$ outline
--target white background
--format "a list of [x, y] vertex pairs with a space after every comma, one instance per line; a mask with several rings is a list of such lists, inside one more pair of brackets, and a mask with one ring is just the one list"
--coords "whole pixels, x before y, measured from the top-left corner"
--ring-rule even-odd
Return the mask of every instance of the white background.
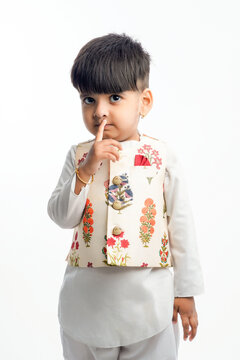
[[82, 1], [64, 0], [20, 1], [1, 1], [0, 15], [1, 53], [0, 58], [1, 114], [1, 165], [0, 170], [1, 206], [0, 279], [1, 283], [0, 310], [0, 359], [62, 360], [62, 352], [57, 315], [58, 296], [66, 265], [65, 258], [71, 244], [72, 230], [60, 229], [47, 215], [47, 202], [58, 181], [70, 145], [93, 138], [83, 126], [80, 100], [70, 81], [70, 70], [77, 53], [84, 44], [93, 38], [112, 32], [125, 33], [140, 41], [152, 57], [150, 84], [154, 98], [154, 105], [150, 113], [140, 121], [139, 130], [151, 136], [164, 139], [171, 145], [178, 154], [185, 171], [197, 232], [199, 249], [205, 282], [205, 294], [195, 297], [199, 320], [198, 334], [192, 342], [180, 340], [179, 360], [218, 359], [237, 358], [239, 351], [239, 253], [240, 249], [239, 212], [239, 153], [240, 43], [239, 8], [238, 1], [205, 0], [197, 1]]

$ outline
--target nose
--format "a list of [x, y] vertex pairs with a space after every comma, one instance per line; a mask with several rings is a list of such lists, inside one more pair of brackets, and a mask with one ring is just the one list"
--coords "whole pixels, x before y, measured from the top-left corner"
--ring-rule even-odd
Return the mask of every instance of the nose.
[[94, 111], [94, 119], [98, 120], [105, 117], [108, 117], [109, 113], [109, 106], [106, 100], [102, 99], [99, 99], [96, 103]]

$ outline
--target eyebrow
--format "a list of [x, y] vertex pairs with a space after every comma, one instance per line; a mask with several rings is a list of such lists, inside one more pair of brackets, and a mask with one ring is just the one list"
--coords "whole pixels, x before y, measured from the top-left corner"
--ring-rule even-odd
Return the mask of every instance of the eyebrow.
[[[92, 93], [83, 93], [81, 94], [80, 95], [81, 100], [82, 99], [87, 96], [90, 96], [91, 98], [91, 94], [93, 96], [96, 94]], [[122, 91], [124, 92], [112, 92], [108, 94], [104, 94], [106, 95], [113, 94], [122, 94], [124, 96], [126, 93], [126, 91]]]

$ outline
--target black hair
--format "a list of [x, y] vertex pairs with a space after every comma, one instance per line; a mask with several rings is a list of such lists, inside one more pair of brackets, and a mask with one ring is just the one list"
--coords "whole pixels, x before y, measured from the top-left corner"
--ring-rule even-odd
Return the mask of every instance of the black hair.
[[141, 43], [124, 34], [110, 33], [106, 35], [92, 39], [82, 47], [74, 61], [71, 71], [71, 82], [75, 88], [83, 93], [117, 93], [130, 90], [137, 91], [142, 91], [149, 86], [150, 56], [142, 47]]

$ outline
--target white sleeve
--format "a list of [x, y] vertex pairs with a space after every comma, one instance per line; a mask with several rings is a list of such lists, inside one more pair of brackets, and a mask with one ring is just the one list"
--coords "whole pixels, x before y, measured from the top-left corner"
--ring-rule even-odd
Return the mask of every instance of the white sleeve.
[[172, 256], [174, 275], [174, 297], [188, 297], [197, 295], [204, 292], [204, 284], [202, 271], [199, 257], [194, 220], [187, 190], [187, 185], [183, 173], [183, 168], [174, 151], [165, 143], [167, 147], [167, 153], [166, 168], [164, 184], [164, 194], [166, 205], [170, 249]]
[[74, 193], [76, 179], [75, 166], [75, 161], [76, 145], [72, 145], [66, 156], [65, 163], [63, 167], [62, 172], [59, 179], [55, 189], [52, 194], [48, 202], [47, 209], [48, 214], [53, 221], [62, 228], [70, 229], [73, 228], [79, 224], [84, 210], [88, 192], [89, 186], [88, 184], [82, 188], [78, 195]]

